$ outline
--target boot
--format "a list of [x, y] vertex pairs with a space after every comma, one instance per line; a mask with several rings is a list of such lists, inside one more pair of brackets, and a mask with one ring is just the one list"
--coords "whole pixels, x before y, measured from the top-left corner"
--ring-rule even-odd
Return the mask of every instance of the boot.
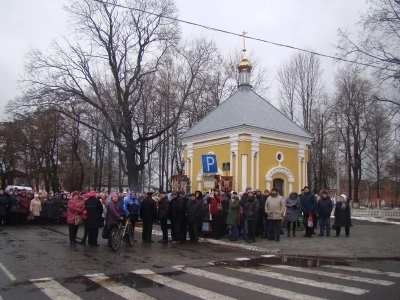
[[291, 236], [295, 237], [295, 228], [293, 228], [293, 235]]

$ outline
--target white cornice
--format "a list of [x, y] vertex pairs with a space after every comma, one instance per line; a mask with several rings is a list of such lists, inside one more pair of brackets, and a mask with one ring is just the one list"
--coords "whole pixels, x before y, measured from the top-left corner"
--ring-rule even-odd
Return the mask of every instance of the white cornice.
[[182, 138], [182, 143], [185, 145], [191, 143], [197, 143], [208, 142], [213, 139], [230, 138], [243, 134], [248, 135], [255, 136], [259, 136], [260, 139], [265, 138], [269, 138], [277, 140], [287, 141], [293, 143], [297, 143], [306, 147], [312, 142], [312, 139], [310, 138], [294, 135], [281, 132], [272, 131], [254, 127], [247, 125], [243, 125], [235, 127], [216, 131], [189, 137], [185, 138]]

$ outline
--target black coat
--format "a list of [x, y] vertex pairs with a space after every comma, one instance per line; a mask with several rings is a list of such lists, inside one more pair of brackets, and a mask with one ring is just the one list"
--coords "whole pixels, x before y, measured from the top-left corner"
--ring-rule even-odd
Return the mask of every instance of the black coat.
[[55, 206], [54, 200], [52, 199], [46, 199], [48, 200], [44, 201], [43, 207], [44, 213], [44, 217], [47, 218], [54, 218]]
[[259, 216], [265, 216], [265, 206], [267, 198], [267, 197], [263, 196], [265, 195], [261, 195], [255, 198], [258, 200], [259, 204]]
[[170, 216], [171, 220], [181, 220], [183, 217], [184, 208], [183, 205], [183, 200], [177, 196], [170, 201], [169, 210], [170, 208]]
[[187, 204], [187, 214], [188, 222], [193, 223], [198, 223], [202, 222], [203, 218], [202, 219], [203, 213], [201, 209], [202, 201], [198, 200], [190, 200]]
[[310, 211], [313, 215], [314, 214], [316, 213], [317, 205], [317, 200], [314, 194], [310, 193], [305, 193], [301, 198], [301, 207], [302, 211], [304, 214], [308, 214]]
[[10, 199], [8, 195], [4, 194], [2, 195], [0, 195], [0, 216], [6, 216], [7, 212], [7, 209], [10, 203]]
[[103, 206], [100, 200], [96, 199], [95, 197], [91, 197], [85, 201], [85, 208], [87, 212], [87, 217], [85, 221], [85, 226], [89, 229], [94, 229], [101, 228], [103, 225], [102, 212], [103, 214]]
[[145, 197], [141, 203], [140, 208], [140, 217], [141, 217], [143, 221], [152, 221], [157, 218], [157, 211], [156, 202], [151, 198]]
[[337, 202], [335, 208], [335, 213], [334, 211], [335, 219], [335, 226], [340, 227], [346, 227], [350, 226], [351, 222], [350, 217], [351, 217], [350, 212], [350, 208], [349, 203], [345, 202]]
[[158, 204], [158, 217], [160, 221], [168, 219], [169, 215], [169, 205], [170, 205], [169, 201], [167, 197], [163, 197], [165, 198], [160, 198]]
[[258, 220], [259, 206], [258, 200], [255, 197], [254, 200], [250, 200], [248, 199], [244, 205], [244, 214], [247, 220]]
[[323, 198], [322, 197], [319, 201], [318, 199], [317, 208], [317, 213], [318, 213], [320, 217], [325, 218], [330, 217], [331, 213], [333, 209], [333, 204], [330, 198], [329, 197], [325, 199]]

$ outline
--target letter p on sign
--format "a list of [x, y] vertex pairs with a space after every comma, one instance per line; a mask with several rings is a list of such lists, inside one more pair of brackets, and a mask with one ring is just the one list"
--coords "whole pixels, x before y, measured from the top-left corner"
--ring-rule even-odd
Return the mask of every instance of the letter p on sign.
[[203, 173], [217, 173], [218, 171], [216, 155], [212, 154], [208, 154], [206, 155], [202, 155], [202, 161]]

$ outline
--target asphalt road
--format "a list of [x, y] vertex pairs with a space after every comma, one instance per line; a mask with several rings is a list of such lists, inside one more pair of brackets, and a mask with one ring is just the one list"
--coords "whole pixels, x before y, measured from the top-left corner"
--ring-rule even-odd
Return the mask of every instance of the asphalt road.
[[[156, 299], [324, 299], [400, 299], [400, 261], [392, 260], [366, 261], [360, 260], [316, 259], [305, 257], [276, 256], [258, 251], [206, 243], [172, 245], [135, 243], [133, 248], [124, 243], [116, 253], [106, 246], [106, 241], [100, 238], [101, 247], [80, 246], [69, 246], [66, 226], [61, 225], [56, 226], [0, 227], [0, 299]], [[136, 239], [140, 240], [140, 232], [136, 232]], [[160, 240], [159, 236], [153, 236], [154, 241]]]

